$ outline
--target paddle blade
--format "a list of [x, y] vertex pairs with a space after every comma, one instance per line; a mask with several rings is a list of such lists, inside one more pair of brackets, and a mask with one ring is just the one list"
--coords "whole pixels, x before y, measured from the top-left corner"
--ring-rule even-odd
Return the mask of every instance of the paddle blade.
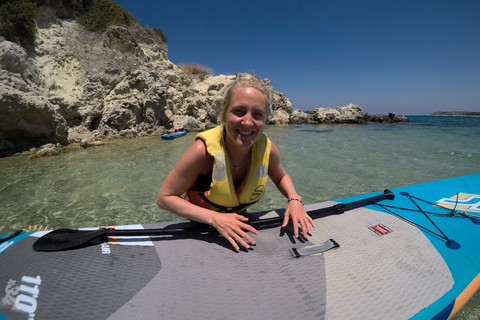
[[95, 230], [86, 230], [64, 229], [59, 229], [50, 232], [46, 234], [37, 240], [33, 245], [33, 249], [36, 251], [56, 251], [74, 248], [91, 240], [104, 236], [108, 230], [103, 229]]

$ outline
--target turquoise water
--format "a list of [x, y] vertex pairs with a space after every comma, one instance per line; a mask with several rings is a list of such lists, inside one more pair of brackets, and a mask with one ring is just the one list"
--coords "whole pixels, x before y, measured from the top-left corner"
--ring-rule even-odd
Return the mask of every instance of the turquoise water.
[[[0, 234], [37, 225], [52, 228], [126, 224], [173, 220], [175, 216], [157, 207], [155, 203], [156, 194], [164, 179], [181, 154], [193, 140], [194, 133], [168, 142], [157, 137], [148, 137], [107, 141], [104, 146], [72, 149], [57, 156], [39, 158], [23, 155], [0, 159]], [[410, 116], [411, 123], [350, 125], [315, 125], [267, 126], [266, 133], [280, 150], [283, 165], [293, 180], [298, 192], [306, 203], [342, 198], [392, 188], [473, 173], [480, 172], [480, 118]], [[266, 210], [285, 206], [286, 201], [270, 181], [267, 194], [253, 209]], [[480, 294], [477, 294], [456, 319], [480, 319]]]

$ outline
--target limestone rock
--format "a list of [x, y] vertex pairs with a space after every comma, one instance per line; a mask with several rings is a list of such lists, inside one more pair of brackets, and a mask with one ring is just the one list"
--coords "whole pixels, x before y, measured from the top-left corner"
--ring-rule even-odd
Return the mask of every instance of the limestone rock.
[[311, 114], [305, 112], [298, 109], [294, 109], [296, 110], [293, 110], [291, 115], [290, 116], [290, 122], [294, 124], [310, 123], [313, 122]]
[[104, 144], [103, 141], [93, 141], [89, 142], [88, 139], [84, 138], [83, 138], [80, 143], [80, 147], [85, 148], [95, 146], [100, 146]]
[[80, 143], [80, 145], [82, 148], [86, 148], [88, 145], [88, 140], [85, 138], [83, 138]]
[[406, 122], [410, 122], [408, 118], [404, 116], [399, 117], [394, 113], [389, 113], [389, 115], [377, 115], [371, 116], [367, 114], [365, 114], [365, 121], [371, 122], [382, 123]]
[[403, 115], [400, 117], [396, 115], [396, 114], [392, 112], [393, 113], [389, 113], [388, 117], [390, 118], [391, 122], [409, 122], [409, 119]]
[[[33, 88], [18, 74], [9, 74], [10, 82], [0, 82], [0, 155], [9, 155], [19, 151], [27, 150], [33, 146], [39, 146], [48, 143], [56, 143], [67, 144], [67, 138], [68, 132], [66, 120], [59, 113], [57, 108], [37, 90]], [[5, 75], [5, 70], [0, 70], [0, 75]]]
[[[94, 141], [117, 136], [130, 137], [161, 132], [181, 125], [190, 131], [201, 131], [218, 125], [226, 86], [240, 75], [186, 74], [167, 58], [168, 49], [160, 35], [150, 28], [136, 23], [128, 27], [111, 26], [102, 34], [91, 32], [73, 20], [58, 18], [49, 7], [42, 7], [37, 13], [36, 20], [37, 26], [35, 44], [29, 51], [0, 37], [0, 156], [11, 154], [50, 143], [64, 145], [75, 142]], [[333, 109], [319, 108], [312, 112], [293, 110], [291, 102], [284, 94], [272, 89], [272, 110], [268, 124], [309, 123], [360, 123], [366, 119], [358, 106], [350, 105]], [[397, 116], [388, 116], [391, 121], [403, 121]], [[270, 79], [263, 79], [266, 85], [271, 86]], [[46, 155], [54, 152], [41, 151]]]
[[28, 56], [25, 50], [21, 47], [11, 42], [7, 41], [0, 42], [0, 65], [4, 70], [15, 73], [23, 73], [28, 66]]
[[135, 50], [139, 47], [138, 43], [132, 35], [126, 28], [117, 26], [109, 26], [106, 31], [104, 35], [104, 47], [125, 52], [131, 52]]
[[46, 156], [57, 155], [61, 153], [62, 147], [60, 144], [53, 144], [49, 143], [40, 147], [39, 149], [35, 151], [34, 156], [35, 157], [42, 157]]
[[317, 123], [364, 123], [364, 115], [360, 107], [354, 104], [350, 104], [343, 107], [336, 107], [335, 109], [329, 108], [318, 108], [314, 110], [313, 115], [313, 121]]
[[[291, 122], [290, 117], [292, 113], [292, 105], [290, 100], [283, 93], [275, 91], [272, 87], [272, 110], [270, 118], [268, 122], [270, 124], [287, 124]], [[265, 78], [264, 82], [268, 85], [270, 84], [270, 80]]]

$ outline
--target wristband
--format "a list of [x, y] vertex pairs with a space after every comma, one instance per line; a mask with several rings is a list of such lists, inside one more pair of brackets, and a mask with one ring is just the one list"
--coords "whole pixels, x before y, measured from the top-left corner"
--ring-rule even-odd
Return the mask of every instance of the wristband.
[[289, 202], [295, 200], [293, 201], [298, 201], [299, 202], [303, 205], [304, 205], [302, 201], [299, 199], [295, 198], [291, 198], [287, 200]]

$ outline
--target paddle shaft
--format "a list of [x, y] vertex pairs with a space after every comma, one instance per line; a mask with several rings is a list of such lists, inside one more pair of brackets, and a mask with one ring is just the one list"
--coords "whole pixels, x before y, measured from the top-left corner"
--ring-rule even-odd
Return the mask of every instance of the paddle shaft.
[[[151, 229], [105, 229], [107, 236], [146, 236], [153, 235], [151, 236], [172, 235], [185, 232], [194, 233], [198, 233], [215, 231], [215, 229], [208, 225], [203, 225], [197, 227], [175, 228]], [[340, 214], [346, 211], [372, 204], [387, 199], [393, 200], [395, 196], [390, 190], [385, 190], [383, 194], [348, 203], [339, 203], [328, 207], [311, 210], [307, 213], [313, 218], [315, 218], [322, 215], [331, 213]], [[283, 216], [274, 217], [247, 222], [250, 225], [254, 227], [259, 227], [281, 223], [283, 223], [284, 218]]]
[[[383, 194], [378, 195], [352, 202], [348, 203], [339, 203], [328, 207], [316, 209], [308, 211], [308, 214], [313, 218], [315, 218], [322, 215], [334, 213], [335, 214], [340, 214], [346, 211], [361, 207], [375, 203], [386, 199], [393, 200], [395, 196], [390, 190], [385, 190]], [[268, 218], [250, 222], [248, 224], [255, 227], [260, 227], [262, 226], [275, 224], [283, 222], [284, 217], [281, 216], [277, 217]]]
[[[46, 234], [37, 240], [33, 245], [33, 249], [37, 251], [57, 251], [69, 249], [82, 245], [94, 239], [110, 236], [157, 236], [172, 235], [184, 233], [195, 233], [216, 232], [216, 229], [207, 225], [200, 225], [200, 226], [180, 228], [144, 229], [109, 229], [87, 230], [63, 229], [58, 229]], [[385, 190], [383, 194], [348, 203], [339, 203], [328, 207], [312, 210], [307, 213], [313, 218], [321, 215], [330, 214], [340, 214], [346, 211], [378, 202], [387, 199], [394, 199], [394, 195], [390, 190]], [[260, 228], [266, 226], [273, 226], [283, 222], [284, 217], [278, 216], [249, 222], [248, 224], [256, 228]]]

